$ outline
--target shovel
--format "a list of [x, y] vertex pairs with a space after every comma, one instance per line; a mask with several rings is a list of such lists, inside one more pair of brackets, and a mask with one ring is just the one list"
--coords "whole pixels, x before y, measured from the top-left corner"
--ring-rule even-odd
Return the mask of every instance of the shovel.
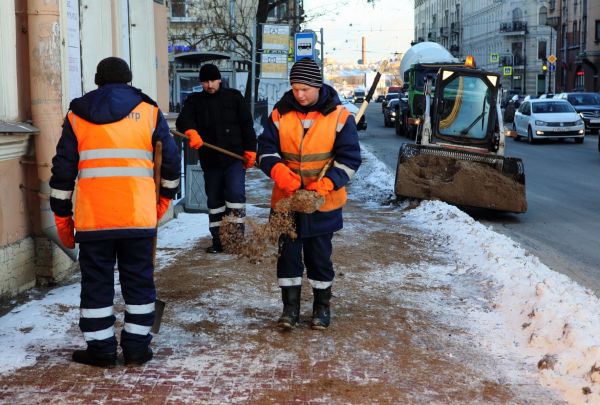
[[[160, 190], [160, 184], [162, 160], [162, 142], [157, 141], [155, 146], [154, 157], [154, 179], [156, 194], [156, 203], [158, 204], [160, 196], [159, 192]], [[154, 322], [151, 328], [151, 332], [155, 334], [159, 334], [160, 327], [165, 306], [165, 302], [159, 299], [155, 299], [155, 317]], [[153, 258], [154, 267], [156, 267], [157, 236], [155, 236], [153, 241], [152, 260]], [[158, 233], [158, 220], [156, 227]]]
[[[232, 152], [228, 150], [206, 142], [203, 142], [202, 145], [203, 147], [207, 147], [214, 150], [229, 156], [235, 158], [244, 162], [246, 162], [246, 159], [242, 156]], [[189, 137], [183, 133], [173, 129], [169, 131], [174, 135], [187, 139], [189, 139]], [[254, 167], [258, 167], [258, 165], [255, 161]]]

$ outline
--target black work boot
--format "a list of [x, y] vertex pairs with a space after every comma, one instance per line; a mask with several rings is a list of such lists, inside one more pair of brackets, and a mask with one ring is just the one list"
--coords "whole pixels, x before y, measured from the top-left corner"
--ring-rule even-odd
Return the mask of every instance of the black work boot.
[[278, 321], [278, 326], [286, 330], [293, 329], [299, 322], [300, 302], [301, 286], [293, 286], [291, 287], [286, 287], [282, 288], [282, 301], [284, 305], [282, 314]]
[[83, 364], [98, 367], [102, 367], [111, 368], [116, 365], [116, 360], [117, 356], [116, 352], [98, 352], [87, 349], [85, 350], [75, 350], [72, 355], [72, 361]]
[[311, 328], [317, 330], [324, 330], [329, 326], [330, 322], [330, 300], [332, 295], [331, 292], [331, 286], [326, 289], [313, 289], [314, 298], [313, 309], [313, 315], [311, 323]]
[[221, 253], [223, 252], [223, 248], [221, 243], [220, 240], [215, 240], [213, 239], [212, 245], [207, 248], [206, 247], [206, 252], [212, 254]]
[[130, 366], [142, 365], [153, 358], [153, 351], [148, 347], [146, 351], [136, 352], [130, 352], [125, 350], [123, 351], [124, 363], [125, 365]]

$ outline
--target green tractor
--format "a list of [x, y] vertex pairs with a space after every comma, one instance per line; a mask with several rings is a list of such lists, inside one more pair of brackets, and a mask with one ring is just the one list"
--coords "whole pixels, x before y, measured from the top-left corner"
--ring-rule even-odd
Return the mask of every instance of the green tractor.
[[[527, 210], [524, 166], [519, 158], [505, 157], [505, 133], [499, 101], [500, 75], [474, 68], [474, 63], [461, 64], [453, 63], [426, 63], [412, 64], [409, 70], [409, 99], [410, 115], [409, 124], [413, 127], [415, 143], [404, 143], [400, 149], [396, 173], [395, 192], [398, 197], [408, 197], [422, 199], [436, 199], [460, 206], [475, 207], [510, 212], [521, 213]], [[421, 93], [418, 85], [422, 78], [423, 84]]]

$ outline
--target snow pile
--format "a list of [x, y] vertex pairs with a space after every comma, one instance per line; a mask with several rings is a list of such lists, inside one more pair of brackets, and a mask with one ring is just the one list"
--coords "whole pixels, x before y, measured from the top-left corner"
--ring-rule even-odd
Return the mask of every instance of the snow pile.
[[482, 225], [455, 207], [439, 201], [423, 201], [419, 207], [407, 213], [405, 218], [416, 226], [432, 234], [456, 254], [456, 273], [479, 273], [491, 294], [491, 311], [469, 312], [468, 317], [472, 328], [483, 347], [500, 355], [523, 357], [529, 366], [529, 371], [540, 378], [542, 383], [560, 391], [566, 400], [574, 403], [600, 401], [600, 301], [593, 294], [565, 276], [549, 269], [534, 256], [523, 250], [510, 239]]
[[34, 300], [22, 305], [0, 318], [0, 346], [2, 350], [2, 360], [0, 364], [0, 373], [35, 364], [41, 348], [47, 348], [52, 349], [65, 347], [65, 337], [71, 328], [76, 328], [79, 317], [79, 298], [80, 284], [76, 284], [55, 289], [40, 300]]

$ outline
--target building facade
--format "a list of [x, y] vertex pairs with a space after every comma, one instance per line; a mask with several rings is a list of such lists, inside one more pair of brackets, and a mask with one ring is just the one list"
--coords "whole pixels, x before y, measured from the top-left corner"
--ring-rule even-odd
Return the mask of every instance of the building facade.
[[164, 0], [10, 0], [0, 2], [0, 105], [0, 188], [3, 192], [0, 210], [0, 299], [4, 299], [41, 283], [57, 281], [70, 273], [74, 266], [74, 255], [65, 254], [52, 239], [56, 235], [52, 213], [49, 207], [49, 184], [51, 163], [70, 101], [96, 88], [94, 81], [95, 69], [100, 60], [109, 56], [119, 56], [129, 62], [133, 75], [132, 85], [141, 89], [156, 100], [164, 111], [168, 111], [167, 8]]
[[556, 71], [557, 91], [600, 91], [600, 5], [597, 0], [549, 0], [549, 20], [558, 33], [557, 38], [557, 55]]
[[541, 0], [416, 0], [415, 5], [415, 42], [429, 41], [438, 42], [447, 48], [455, 56], [463, 58], [467, 55], [473, 55], [478, 67], [503, 74], [503, 89], [511, 89], [520, 93], [536, 95], [554, 91], [554, 77], [549, 69], [543, 69], [548, 65], [547, 58], [556, 52], [556, 32], [548, 23], [548, 2]]

